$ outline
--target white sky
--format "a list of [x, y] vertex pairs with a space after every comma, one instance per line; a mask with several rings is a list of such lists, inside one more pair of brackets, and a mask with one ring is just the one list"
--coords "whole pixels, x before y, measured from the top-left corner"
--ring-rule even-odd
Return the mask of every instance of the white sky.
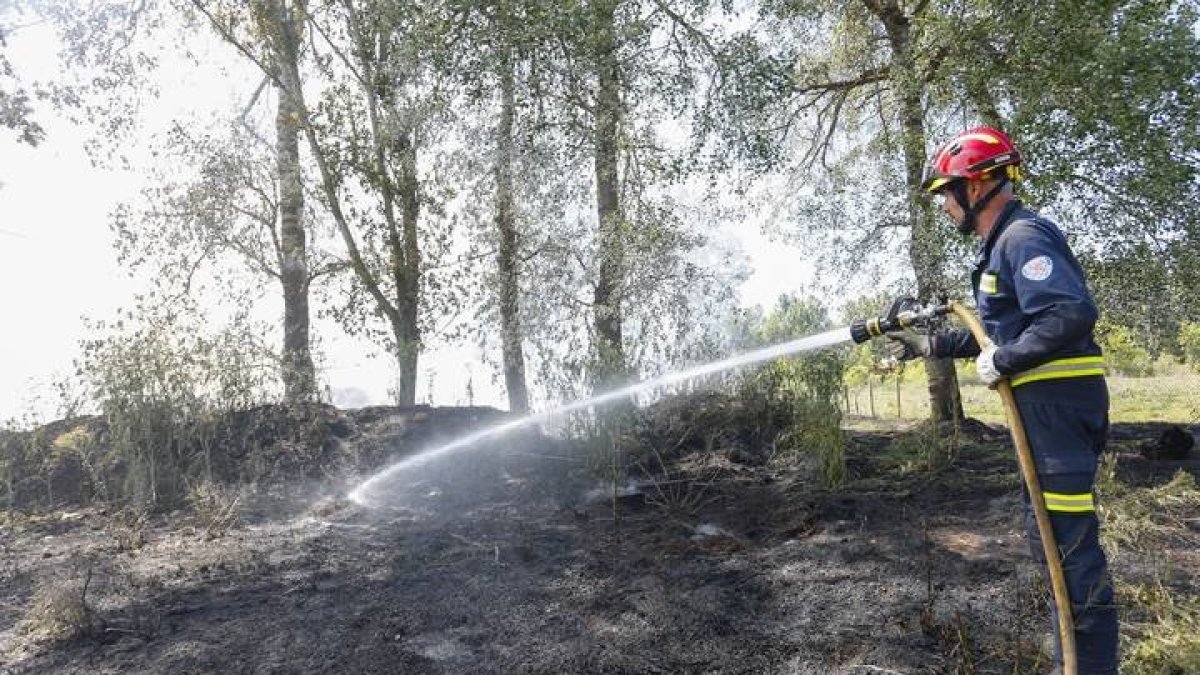
[[[114, 318], [117, 308], [131, 306], [138, 285], [117, 263], [108, 226], [108, 215], [119, 202], [135, 198], [144, 181], [137, 174], [94, 168], [83, 149], [85, 134], [43, 106], [35, 118], [48, 130], [46, 142], [33, 149], [17, 143], [13, 133], [0, 129], [0, 423], [32, 414], [45, 422], [57, 413], [51, 382], [70, 375], [80, 340], [87, 338], [84, 319], [101, 320]], [[739, 239], [753, 267], [752, 275], [740, 290], [743, 305], [771, 305], [782, 292], [800, 292], [812, 277], [806, 254], [798, 248], [767, 240], [754, 223], [730, 223], [716, 236]], [[391, 360], [368, 343], [346, 337], [333, 324], [316, 324], [325, 359], [325, 379], [333, 390], [361, 389], [366, 398], [343, 401], [348, 405], [388, 403], [387, 391], [395, 377]], [[422, 356], [422, 372], [418, 377], [418, 400], [441, 405], [466, 404], [466, 381], [472, 380], [475, 404], [505, 407], [504, 394], [473, 347], [428, 352]], [[16, 70], [27, 80], [45, 80], [54, 76], [56, 44], [50, 30], [35, 26], [12, 35], [5, 52]], [[172, 74], [173, 90], [163, 92], [173, 109], [188, 106], [187, 91], [198, 93], [197, 82], [187, 82], [192, 72]], [[432, 396], [426, 390], [431, 368], [435, 374]]]

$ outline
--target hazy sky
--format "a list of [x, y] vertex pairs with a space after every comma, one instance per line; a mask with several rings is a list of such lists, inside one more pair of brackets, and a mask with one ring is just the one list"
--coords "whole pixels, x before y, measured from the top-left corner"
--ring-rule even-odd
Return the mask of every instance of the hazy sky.
[[[83, 150], [84, 134], [47, 108], [38, 108], [37, 119], [49, 132], [46, 141], [36, 149], [16, 143], [15, 134], [0, 130], [0, 318], [0, 423], [34, 410], [43, 420], [55, 412], [49, 383], [70, 373], [73, 359], [79, 355], [78, 342], [85, 337], [85, 319], [112, 319], [117, 308], [130, 305], [138, 286], [117, 263], [108, 226], [108, 215], [117, 203], [133, 198], [144, 183], [137, 174], [94, 168]], [[731, 223], [713, 236], [740, 240], [754, 270], [741, 292], [743, 305], [771, 304], [780, 293], [798, 290], [807, 280], [805, 254], [794, 247], [766, 241], [755, 224]], [[345, 337], [333, 325], [317, 325], [326, 355], [326, 379], [333, 390], [360, 389], [366, 397], [346, 404], [384, 403], [394, 375], [392, 363], [370, 344]], [[423, 369], [434, 369], [433, 403], [441, 405], [465, 404], [467, 378], [472, 380], [476, 404], [504, 405], [503, 393], [471, 347], [429, 353], [422, 357]], [[27, 80], [45, 80], [55, 77], [57, 44], [47, 27], [35, 27], [16, 32], [5, 51], [16, 70]], [[190, 96], [209, 101], [215, 96], [232, 96], [232, 89], [217, 82], [194, 82], [195, 69], [169, 74], [163, 95], [173, 109], [187, 109]], [[418, 377], [418, 400], [429, 400], [427, 372]]]

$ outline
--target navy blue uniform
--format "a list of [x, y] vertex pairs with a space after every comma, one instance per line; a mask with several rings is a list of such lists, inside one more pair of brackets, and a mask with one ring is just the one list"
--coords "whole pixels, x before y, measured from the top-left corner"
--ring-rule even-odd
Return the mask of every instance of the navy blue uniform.
[[[1080, 675], [1106, 675], [1117, 672], [1117, 616], [1106, 559], [1099, 543], [1093, 486], [1098, 460], [1105, 447], [1108, 422], [1108, 394], [1103, 374], [1103, 359], [1092, 333], [1098, 314], [1080, 266], [1059, 228], [1014, 200], [1007, 204], [982, 246], [972, 278], [976, 302], [988, 336], [998, 346], [993, 363], [1009, 379], [1033, 453], [1041, 487], [1062, 560], [1076, 627], [1076, 643]], [[934, 357], [974, 357], [981, 349], [968, 331], [955, 331], [932, 339]], [[1044, 567], [1045, 559], [1028, 494], [1024, 495], [1026, 531], [1033, 556]]]

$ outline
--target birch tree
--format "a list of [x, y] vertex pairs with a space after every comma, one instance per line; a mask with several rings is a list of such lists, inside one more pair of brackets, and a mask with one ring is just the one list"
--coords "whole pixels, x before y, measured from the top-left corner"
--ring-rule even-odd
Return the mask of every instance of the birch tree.
[[[322, 79], [322, 94], [316, 108], [309, 104], [303, 86], [292, 92], [297, 122], [317, 170], [323, 202], [344, 245], [347, 264], [370, 303], [366, 307], [353, 296], [337, 315], [352, 329], [380, 316], [388, 326], [383, 341], [395, 358], [399, 374], [395, 394], [397, 404], [412, 405], [415, 401], [418, 357], [422, 346], [420, 315], [423, 274], [421, 234], [417, 222], [428, 195], [422, 193], [418, 172], [419, 151], [424, 137], [432, 132], [428, 121], [442, 96], [424, 61], [444, 33], [438, 8], [412, 4], [344, 1], [303, 8], [314, 63]], [[271, 76], [271, 68], [258, 56], [246, 30], [217, 4], [193, 0], [219, 34]], [[275, 12], [258, 10], [266, 34], [280, 31]], [[301, 82], [298, 72], [274, 79], [279, 87]], [[269, 9], [275, 4], [263, 1], [254, 6]]]
[[[246, 279], [243, 283], [219, 290], [224, 300], [240, 305], [250, 301], [259, 281], [276, 284], [285, 291], [283, 297], [286, 318], [299, 312], [304, 322], [285, 321], [285, 348], [291, 331], [302, 331], [302, 336], [290, 335], [291, 340], [303, 339], [303, 354], [307, 355], [307, 291], [316, 280], [341, 268], [338, 261], [305, 245], [290, 255], [302, 255], [302, 279], [285, 282], [289, 261], [284, 213], [289, 209], [302, 209], [282, 184], [276, 148], [244, 128], [233, 128], [228, 138], [199, 133], [177, 126], [158, 149], [160, 165], [150, 176], [151, 182], [138, 202], [120, 206], [111, 217], [119, 259], [126, 267], [147, 269], [156, 280], [157, 292], [167, 303], [177, 304], [182, 297], [200, 293], [201, 279]], [[278, 371], [286, 403], [296, 406], [311, 401], [316, 391], [311, 356], [306, 367], [288, 360], [286, 350]], [[315, 214], [303, 209], [294, 215], [298, 222], [314, 222]], [[287, 295], [289, 286], [304, 295], [302, 304]]]
[[525, 370], [519, 275], [520, 237], [516, 221], [513, 153], [516, 109], [516, 77], [513, 48], [504, 37], [512, 34], [514, 18], [505, 3], [499, 3], [496, 20], [498, 32], [503, 43], [499, 46], [496, 73], [499, 86], [499, 112], [496, 125], [495, 196], [495, 224], [499, 241], [497, 260], [498, 282], [498, 305], [501, 325], [502, 363], [506, 393], [511, 411], [521, 413], [529, 411], [529, 398]]
[[[249, 110], [230, 122], [232, 138], [245, 144], [240, 155], [221, 141], [183, 130], [188, 122], [178, 123], [153, 150], [175, 155], [172, 170], [183, 173], [195, 169], [199, 177], [190, 185], [159, 163], [148, 168], [158, 183], [145, 191], [166, 200], [142, 210], [128, 205], [115, 215], [119, 254], [125, 262], [154, 265], [159, 277], [186, 292], [198, 267], [213, 263], [218, 253], [236, 253], [254, 274], [262, 273], [279, 283], [284, 314], [279, 374], [287, 404], [300, 405], [315, 399], [316, 381], [310, 343], [309, 289], [313, 278], [307, 240], [296, 107], [291, 93], [299, 89], [298, 64], [303, 33], [304, 1], [273, 0], [213, 7], [229, 22], [253, 27], [246, 36], [247, 51], [277, 94], [272, 172], [261, 173], [259, 162], [257, 130], [245, 121]], [[181, 0], [173, 3], [117, 2], [49, 2], [42, 8], [62, 31], [67, 62], [76, 80], [59, 85], [60, 98], [76, 116], [97, 130], [88, 150], [97, 163], [126, 162], [121, 147], [143, 129], [142, 105], [157, 99], [160, 74], [157, 69], [166, 49], [201, 62], [194, 51], [198, 31], [193, 10], [210, 6]], [[224, 299], [237, 303], [240, 294], [227, 292]], [[190, 156], [179, 152], [185, 148], [197, 152]], [[261, 86], [250, 104], [260, 99]]]
[[[522, 277], [528, 247], [521, 223], [521, 187], [518, 183], [519, 155], [525, 146], [517, 134], [528, 132], [527, 123], [519, 119], [522, 107], [528, 106], [528, 73], [537, 57], [547, 26], [539, 20], [536, 5], [518, 0], [498, 0], [491, 2], [452, 3], [455, 12], [467, 18], [456, 31], [457, 49], [451, 70], [461, 86], [470, 92], [465, 101], [479, 100], [459, 118], [470, 128], [469, 116], [477, 118], [489, 142], [472, 148], [470, 154], [481, 156], [466, 158], [464, 173], [485, 173], [491, 178], [485, 189], [490, 189], [490, 214], [479, 216], [493, 228], [480, 236], [469, 258], [494, 260], [494, 267], [485, 272], [482, 280], [485, 291], [478, 320], [499, 323], [500, 367], [510, 411], [526, 413], [529, 409], [529, 384], [526, 372]], [[487, 332], [490, 327], [480, 326], [476, 332]]]
[[[718, 278], [686, 261], [687, 252], [705, 244], [695, 224], [684, 223], [664, 188], [690, 176], [685, 150], [672, 149], [662, 135], [663, 126], [689, 133], [700, 80], [716, 65], [708, 38], [696, 24], [708, 17], [706, 2], [673, 8], [669, 3], [624, 0], [561, 3], [553, 61], [560, 67], [545, 95], [561, 104], [567, 143], [587, 151], [595, 216], [588, 268], [591, 353], [589, 379], [594, 390], [609, 389], [637, 372], [641, 359], [633, 352], [646, 346], [647, 328], [656, 323], [651, 313], [679, 318], [692, 306], [682, 290], [684, 283], [698, 288], [712, 282], [712, 300], [721, 303]], [[660, 304], [667, 297], [675, 298], [668, 309]]]
[[[774, 85], [767, 95], [780, 101], [778, 111], [755, 130], [799, 149], [800, 158], [793, 166], [812, 175], [839, 158], [859, 165], [849, 169], [857, 180], [881, 177], [880, 164], [892, 164], [901, 178], [890, 207], [903, 215], [869, 218], [858, 242], [847, 247], [859, 250], [877, 245], [889, 228], [906, 228], [908, 259], [918, 297], [933, 299], [952, 290], [947, 274], [947, 229], [935, 224], [931, 207], [919, 192], [929, 144], [924, 96], [930, 81], [939, 76], [939, 49], [923, 26], [931, 5], [928, 1], [862, 0], [853, 3], [835, 4], [796, 2], [765, 5], [769, 14], [784, 21], [793, 34], [793, 47], [773, 57], [758, 56], [748, 62], [753, 69], [787, 68], [792, 71], [790, 83], [780, 87], [778, 75], [765, 78]], [[963, 417], [953, 363], [947, 359], [926, 359], [931, 417], [940, 423]], [[872, 140], [856, 153], [839, 150], [843, 138], [858, 135]], [[860, 214], [871, 213], [857, 204]], [[768, 155], [768, 164], [778, 160]]]

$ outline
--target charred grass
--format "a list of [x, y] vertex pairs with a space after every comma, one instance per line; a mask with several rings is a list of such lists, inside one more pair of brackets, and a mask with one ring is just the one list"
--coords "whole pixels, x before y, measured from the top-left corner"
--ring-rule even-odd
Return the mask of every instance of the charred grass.
[[[5, 549], [0, 657], [14, 673], [291, 671], [296, 672], [530, 673], [601, 672], [1040, 674], [1046, 672], [1047, 591], [1025, 552], [1015, 465], [1003, 429], [972, 424], [949, 436], [930, 428], [854, 421], [843, 433], [842, 482], [829, 485], [821, 451], [780, 450], [762, 428], [736, 432], [742, 409], [716, 399], [676, 405], [673, 421], [642, 420], [643, 428], [571, 454], [562, 446], [469, 462], [475, 474], [504, 478], [497, 484], [466, 482], [461, 471], [432, 476], [417, 485], [419, 502], [366, 511], [332, 498], [283, 518], [269, 514], [246, 491], [195, 486], [182, 512], [86, 512], [0, 519]], [[1127, 451], [1105, 471], [1101, 498], [1123, 615], [1124, 673], [1189, 673], [1194, 671], [1198, 579], [1195, 464], [1177, 476]], [[1156, 431], [1129, 429], [1118, 450], [1129, 450]]]

